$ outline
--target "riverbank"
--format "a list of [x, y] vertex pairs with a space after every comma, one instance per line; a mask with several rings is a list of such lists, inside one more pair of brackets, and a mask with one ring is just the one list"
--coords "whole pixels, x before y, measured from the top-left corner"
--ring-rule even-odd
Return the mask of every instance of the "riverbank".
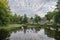
[[11, 30], [21, 28], [22, 26], [25, 27], [44, 27], [42, 28], [49, 27], [56, 27], [57, 29], [57, 26], [60, 27], [60, 24], [55, 25], [57, 24], [10, 24], [6, 26], [0, 26], [0, 29], [4, 28], [3, 29]]
[[52, 27], [54, 28], [57, 27], [55, 28], [59, 27], [60, 29], [60, 24], [23, 24], [22, 26], [34, 27], [44, 27], [42, 28], [48, 27]]
[[12, 31], [21, 27], [21, 25], [19, 24], [10, 24], [6, 26], [0, 26], [0, 29], [5, 29], [11, 31]]

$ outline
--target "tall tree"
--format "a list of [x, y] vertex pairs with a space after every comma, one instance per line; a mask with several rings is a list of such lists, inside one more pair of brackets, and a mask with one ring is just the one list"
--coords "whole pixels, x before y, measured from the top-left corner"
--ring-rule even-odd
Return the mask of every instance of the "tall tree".
[[20, 16], [20, 20], [19, 18], [21, 25], [23, 22], [23, 16]]
[[60, 25], [60, 12], [56, 12], [58, 13], [54, 16], [54, 19], [55, 23], [59, 23]]
[[30, 19], [33, 24], [34, 22], [34, 18], [32, 16]]
[[0, 25], [5, 25], [9, 23], [9, 14], [10, 16], [9, 11], [9, 7], [8, 9], [9, 5], [8, 7], [8, 1], [6, 0], [2, 0], [4, 1], [0, 0]]
[[34, 21], [36, 23], [40, 22], [41, 19], [40, 16], [36, 15], [35, 14]]
[[49, 23], [51, 19], [53, 19], [56, 13], [55, 11], [51, 12], [47, 12], [47, 15], [46, 13], [45, 17], [47, 21], [48, 19]]
[[56, 7], [56, 10], [59, 11], [60, 11], [60, 0], [58, 0]]
[[26, 14], [24, 14], [23, 19], [23, 23], [25, 23], [23, 24], [28, 23], [28, 18]]
[[57, 9], [56, 14], [56, 16], [55, 14], [54, 19], [55, 23], [60, 23], [60, 0], [58, 0], [57, 5], [56, 11]]

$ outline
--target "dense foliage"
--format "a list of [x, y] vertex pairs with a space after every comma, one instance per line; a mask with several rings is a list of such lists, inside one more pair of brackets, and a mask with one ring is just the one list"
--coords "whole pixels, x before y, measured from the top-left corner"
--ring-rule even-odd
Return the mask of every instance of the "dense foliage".
[[55, 23], [59, 23], [60, 25], [60, 1], [58, 0], [57, 5], [56, 11], [57, 9], [55, 17], [54, 18]]
[[60, 25], [60, 12], [56, 12], [58, 13], [54, 16], [54, 19], [55, 23], [59, 23]]
[[8, 24], [9, 20], [9, 11], [8, 4], [7, 0], [2, 0], [4, 1], [0, 0], [0, 25], [4, 25]]
[[40, 16], [36, 15], [35, 14], [34, 21], [36, 23], [37, 23], [41, 21], [41, 20]]
[[51, 19], [54, 20], [54, 23], [59, 23], [60, 25], [60, 1], [58, 0], [55, 10], [52, 12], [47, 12], [47, 15], [46, 13], [45, 17], [49, 22]]

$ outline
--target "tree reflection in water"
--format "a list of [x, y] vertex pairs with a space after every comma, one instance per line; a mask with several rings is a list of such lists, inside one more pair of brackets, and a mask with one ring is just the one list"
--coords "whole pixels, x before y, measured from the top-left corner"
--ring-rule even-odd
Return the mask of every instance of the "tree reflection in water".
[[[15, 32], [12, 32], [12, 34], [10, 35], [10, 32], [5, 29], [0, 29], [0, 40], [55, 40], [56, 39], [56, 40], [60, 40], [60, 31], [57, 30], [52, 30], [47, 28], [43, 29], [39, 27], [25, 28], [22, 27], [22, 28], [20, 28], [20, 31], [19, 30]], [[9, 39], [7, 39], [9, 37]], [[10, 36], [10, 37], [9, 36]]]
[[0, 29], [0, 40], [8, 40], [8, 38], [10, 35], [8, 30], [4, 29]]
[[60, 40], [60, 31], [56, 30], [53, 30], [45, 28], [45, 34], [47, 34], [49, 38], [50, 37], [57, 39], [55, 40]]
[[34, 27], [30, 28], [26, 28], [22, 30], [16, 32], [15, 34], [13, 31], [10, 37], [10, 40], [52, 40], [54, 39], [46, 36], [48, 35], [45, 35], [44, 29], [42, 29], [39, 27]]

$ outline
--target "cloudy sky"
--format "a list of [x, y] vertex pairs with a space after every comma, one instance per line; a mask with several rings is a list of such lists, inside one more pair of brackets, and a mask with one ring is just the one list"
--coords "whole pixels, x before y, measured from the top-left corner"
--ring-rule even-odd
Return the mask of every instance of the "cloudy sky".
[[53, 11], [55, 7], [57, 0], [9, 0], [9, 4], [11, 9], [14, 15], [14, 13], [17, 13], [18, 15], [22, 15], [26, 14], [30, 17], [35, 15], [36, 14], [42, 17], [44, 17], [45, 14], [49, 11]]

